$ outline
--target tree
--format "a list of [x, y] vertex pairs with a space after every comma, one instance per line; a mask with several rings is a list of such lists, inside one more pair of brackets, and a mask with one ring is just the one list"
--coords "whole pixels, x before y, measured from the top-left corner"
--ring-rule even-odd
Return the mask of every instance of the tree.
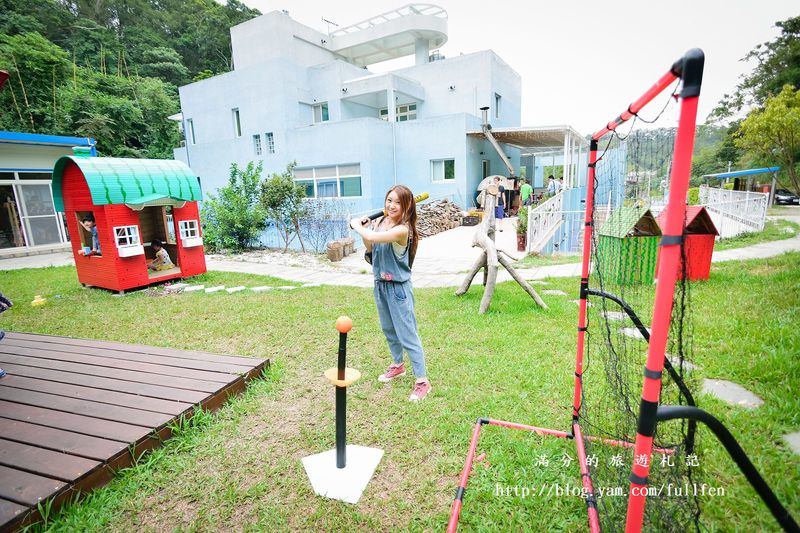
[[751, 106], [761, 106], [771, 96], [780, 92], [783, 86], [787, 84], [800, 89], [800, 15], [786, 20], [777, 22], [776, 26], [781, 29], [781, 34], [772, 41], [758, 45], [745, 56], [742, 61], [756, 60], [757, 64], [751, 73], [743, 77], [732, 94], [726, 94], [712, 113], [712, 118], [724, 120], [731, 118], [744, 109]]
[[141, 75], [159, 78], [177, 86], [183, 85], [188, 79], [188, 69], [183, 65], [181, 57], [174, 49], [166, 47], [157, 47], [146, 50], [142, 57], [142, 64], [139, 72]]
[[787, 83], [778, 95], [768, 99], [763, 109], [755, 110], [742, 122], [740, 130], [741, 134], [736, 141], [737, 146], [750, 151], [767, 163], [778, 162], [788, 177], [790, 185], [796, 192], [800, 192], [800, 180], [798, 176], [798, 163], [800, 159], [800, 91]]
[[305, 188], [295, 183], [292, 174], [295, 163], [290, 163], [287, 167], [285, 172], [280, 174], [274, 174], [261, 185], [260, 201], [268, 216], [275, 224], [284, 243], [284, 252], [286, 252], [289, 245], [296, 236], [299, 240], [304, 253], [305, 248], [300, 229], [300, 219], [307, 216], [308, 209], [304, 202], [305, 195]]
[[235, 163], [231, 165], [228, 184], [218, 190], [217, 195], [212, 195], [203, 203], [201, 220], [203, 225], [204, 241], [212, 250], [226, 250], [239, 251], [252, 247], [267, 226], [267, 214], [259, 201], [259, 185], [261, 181], [262, 163], [255, 165], [251, 161], [244, 169], [240, 169]]

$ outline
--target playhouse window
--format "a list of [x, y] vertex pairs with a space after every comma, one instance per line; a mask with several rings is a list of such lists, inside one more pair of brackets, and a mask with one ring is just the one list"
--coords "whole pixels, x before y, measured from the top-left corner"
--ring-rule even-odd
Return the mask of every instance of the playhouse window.
[[180, 236], [182, 240], [190, 239], [191, 238], [195, 238], [199, 236], [198, 223], [196, 220], [186, 220], [184, 221], [179, 221], [179, 226]]
[[117, 247], [134, 246], [139, 245], [140, 243], [139, 231], [138, 226], [123, 226], [121, 227], [114, 227], [114, 234]]

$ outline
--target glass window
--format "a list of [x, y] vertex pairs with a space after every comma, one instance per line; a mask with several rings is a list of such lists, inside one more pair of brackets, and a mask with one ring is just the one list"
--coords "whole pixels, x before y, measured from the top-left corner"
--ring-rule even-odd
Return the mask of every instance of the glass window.
[[314, 198], [314, 179], [310, 180], [296, 180], [295, 183], [305, 188], [306, 197], [310, 198]]
[[501, 105], [501, 95], [495, 93], [494, 98], [495, 96], [495, 118], [499, 118], [500, 117]]
[[25, 215], [29, 217], [33, 216], [54, 215], [55, 213], [52, 197], [49, 184], [27, 184], [19, 186]]
[[140, 243], [138, 226], [132, 226], [114, 227], [114, 234], [117, 247], [132, 246], [139, 245]]
[[274, 137], [272, 132], [268, 132], [265, 134], [267, 142], [268, 152], [269, 153], [274, 155], [275, 151]]
[[242, 137], [242, 131], [240, 117], [240, 113], [238, 108], [234, 108], [232, 111], [233, 121], [234, 133], [236, 137]]
[[294, 179], [313, 179], [314, 175], [314, 169], [312, 168], [301, 169], [295, 168], [293, 171]]
[[38, 245], [53, 244], [61, 242], [60, 231], [59, 233], [57, 220], [55, 216], [47, 216], [43, 217], [26, 218], [26, 222], [29, 233], [29, 245]]
[[189, 142], [192, 146], [196, 144], [195, 132], [194, 128], [193, 121], [192, 119], [187, 119], [187, 127], [186, 129], [188, 133], [189, 138]]
[[337, 176], [337, 166], [331, 166], [329, 167], [316, 167], [314, 170], [316, 179], [317, 178], [333, 177]]
[[340, 189], [342, 197], [358, 197], [362, 195], [361, 188], [361, 176], [355, 176], [353, 177], [348, 177], [340, 178]]
[[455, 161], [451, 159], [446, 160], [431, 160], [431, 177], [433, 181], [438, 181], [451, 180], [455, 179]]
[[253, 141], [254, 153], [257, 157], [258, 156], [262, 155], [262, 151], [261, 136], [260, 134], [255, 134], [257, 135], [253, 135]]
[[12, 185], [0, 185], [0, 248], [22, 247], [25, 243], [20, 214], [16, 201], [16, 196]]
[[20, 171], [18, 174], [19, 179], [42, 180], [52, 180], [52, 173], [48, 172], [24, 172]]
[[330, 198], [337, 197], [337, 180], [335, 179], [331, 180], [327, 179], [323, 180], [317, 181], [317, 197], [322, 198]]
[[338, 165], [338, 172], [340, 176], [360, 176], [361, 172], [360, 171], [360, 164], [356, 164], [352, 165]]
[[[396, 122], [405, 121], [416, 120], [417, 117], [416, 112], [417, 104], [410, 104], [406, 105], [396, 106]], [[388, 109], [380, 109], [380, 119], [388, 121]]]
[[0, 180], [14, 180], [16, 175], [12, 172], [0, 172]]
[[198, 222], [195, 220], [186, 220], [182, 221], [179, 221], [179, 228], [180, 236], [182, 240], [198, 237], [199, 235], [198, 226]]
[[318, 123], [327, 121], [329, 120], [328, 103], [321, 103], [313, 105], [313, 115], [314, 123]]
[[164, 224], [166, 231], [166, 242], [169, 244], [176, 244], [176, 237], [174, 220], [173, 207], [171, 206], [164, 206], [163, 210]]

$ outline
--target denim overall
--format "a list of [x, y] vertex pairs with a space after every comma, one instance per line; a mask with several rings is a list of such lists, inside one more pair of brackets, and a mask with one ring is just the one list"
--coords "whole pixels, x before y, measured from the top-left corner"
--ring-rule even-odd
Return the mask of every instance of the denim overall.
[[372, 249], [372, 263], [375, 282], [374, 289], [374, 296], [382, 329], [386, 337], [394, 363], [400, 365], [403, 361], [403, 349], [407, 352], [411, 361], [414, 374], [417, 378], [426, 377], [425, 359], [417, 327], [411, 281], [411, 269], [409, 265], [409, 251], [411, 244], [409, 235], [409, 242], [401, 256], [397, 256], [391, 243], [375, 243]]

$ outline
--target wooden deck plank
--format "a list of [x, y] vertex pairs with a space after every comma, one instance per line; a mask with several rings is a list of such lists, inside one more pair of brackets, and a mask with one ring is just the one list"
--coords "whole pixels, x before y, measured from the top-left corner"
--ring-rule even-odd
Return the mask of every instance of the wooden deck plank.
[[129, 424], [152, 428], [159, 427], [169, 422], [174, 416], [165, 414], [105, 404], [33, 391], [8, 387], [0, 387], [0, 400], [46, 408], [58, 411], [93, 417], [98, 419], [129, 423]]
[[11, 441], [0, 439], [0, 465], [68, 482], [72, 482], [86, 475], [101, 466], [101, 462], [50, 450], [40, 448]]
[[54, 511], [75, 496], [107, 483], [117, 469], [128, 467], [143, 453], [158, 446], [171, 435], [173, 421], [180, 415], [192, 416], [195, 405], [211, 410], [218, 408], [231, 396], [244, 389], [248, 381], [259, 376], [269, 360], [245, 358], [60, 337], [12, 333], [13, 342], [0, 342], [0, 364], [9, 374], [0, 381], [0, 532], [22, 527], [41, 519], [36, 504], [46, 500]]
[[8, 387], [40, 392], [72, 398], [96, 402], [100, 404], [107, 404], [171, 415], [178, 415], [190, 408], [191, 404], [187, 403], [156, 399], [130, 394], [56, 382], [19, 376], [10, 373], [0, 381], [0, 387]]
[[0, 438], [51, 450], [97, 460], [105, 460], [126, 450], [127, 444], [122, 442], [85, 435], [77, 433], [4, 418], [0, 418]]
[[136, 442], [150, 434], [150, 429], [139, 426], [115, 422], [38, 407], [9, 402], [0, 400], [0, 416], [10, 419], [24, 421], [45, 426], [118, 441], [127, 443]]
[[100, 340], [79, 339], [70, 337], [35, 334], [19, 332], [6, 332], [8, 338], [32, 339], [44, 342], [108, 348], [122, 352], [128, 352], [177, 357], [232, 364], [237, 365], [256, 365], [260, 358], [227, 355], [191, 350], [164, 348], [145, 345], [131, 344]]
[[166, 376], [155, 374], [147, 374], [140, 372], [66, 362], [50, 360], [41, 360], [31, 357], [26, 357], [0, 352], [0, 367], [7, 363], [52, 369], [124, 380], [139, 383], [150, 383], [165, 386], [210, 393], [216, 392], [220, 387], [220, 383]]
[[30, 506], [35, 504], [65, 487], [67, 483], [55, 479], [37, 475], [0, 465], [0, 498]]
[[73, 353], [53, 351], [49, 349], [20, 347], [4, 343], [3, 352], [7, 354], [51, 360], [84, 364], [88, 365], [127, 370], [169, 376], [195, 379], [219, 383], [228, 383], [235, 375], [225, 373], [186, 369], [179, 367], [133, 361]]
[[232, 364], [176, 357], [172, 355], [163, 355], [143, 354], [132, 352], [122, 352], [107, 348], [97, 348], [89, 346], [84, 346], [55, 343], [43, 343], [39, 341], [18, 338], [11, 336], [3, 341], [6, 346], [14, 346], [30, 348], [40, 348], [45, 347], [51, 351], [83, 354], [139, 362], [157, 364], [167, 366], [173, 366], [186, 369], [201, 370], [231, 374], [242, 374], [252, 369], [252, 364]]
[[0, 524], [2, 524], [10, 521], [21, 515], [27, 511], [27, 507], [0, 498]]
[[144, 383], [140, 383], [96, 376], [28, 366], [4, 363], [2, 366], [10, 375], [21, 376], [60, 383], [80, 385], [97, 389], [125, 392], [142, 396], [193, 404], [203, 401], [208, 395], [207, 393]]

